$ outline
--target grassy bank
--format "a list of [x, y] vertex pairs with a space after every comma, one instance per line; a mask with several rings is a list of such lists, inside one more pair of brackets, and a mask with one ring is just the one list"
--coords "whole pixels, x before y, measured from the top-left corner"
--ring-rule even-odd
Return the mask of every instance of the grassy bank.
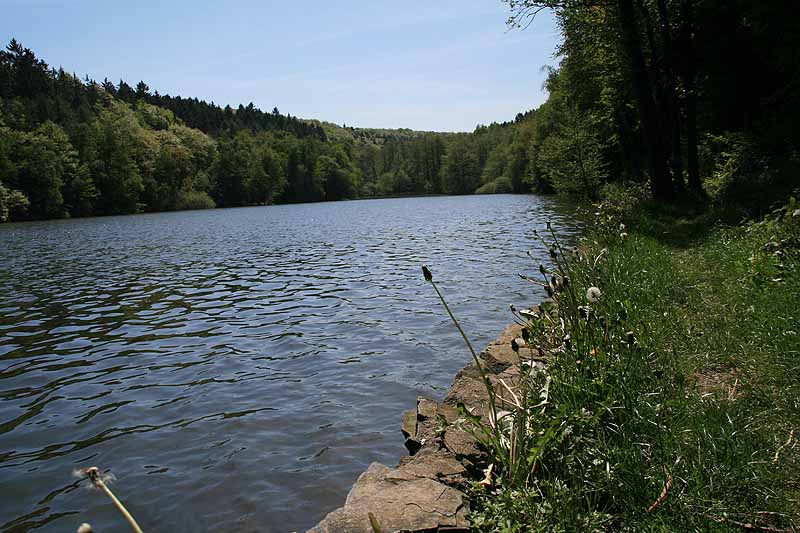
[[548, 373], [524, 375], [515, 389], [517, 401], [501, 402], [498, 425], [483, 428], [482, 436], [490, 451], [491, 476], [472, 487], [472, 522], [477, 529], [489, 531], [560, 531], [615, 530], [645, 531], [738, 530], [791, 531], [800, 526], [800, 430], [800, 347], [800, 215], [794, 201], [760, 221], [726, 226], [713, 210], [674, 209], [666, 211], [644, 205], [622, 208], [608, 203], [589, 215], [592, 225], [577, 250], [562, 249], [549, 234], [541, 236], [558, 267], [530, 276], [553, 294], [553, 305], [526, 316], [528, 344], [519, 355], [534, 357], [549, 354]]

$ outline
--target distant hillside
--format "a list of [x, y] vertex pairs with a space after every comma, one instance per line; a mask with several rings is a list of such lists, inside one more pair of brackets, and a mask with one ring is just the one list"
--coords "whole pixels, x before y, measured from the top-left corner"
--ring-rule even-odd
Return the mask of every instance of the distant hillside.
[[362, 128], [335, 124], [330, 122], [313, 119], [302, 119], [309, 124], [321, 127], [326, 136], [331, 139], [342, 141], [352, 141], [357, 143], [366, 144], [381, 145], [390, 140], [397, 140], [399, 141], [417, 139], [426, 135], [436, 135], [449, 136], [455, 134], [448, 132], [438, 132], [415, 130], [404, 128], [393, 129], [391, 128]]
[[530, 190], [532, 174], [528, 164], [532, 119], [519, 116], [517, 122], [478, 127], [473, 134], [424, 132], [405, 129], [350, 128], [320, 121], [300, 119], [278, 111], [264, 112], [251, 104], [225, 108], [199, 99], [159, 94], [142, 81], [133, 86], [122, 80], [117, 83], [77, 77], [60, 68], [56, 70], [14, 39], [0, 54], [0, 221], [131, 213], [163, 210], [330, 200], [404, 194], [467, 194], [475, 192], [522, 192]]

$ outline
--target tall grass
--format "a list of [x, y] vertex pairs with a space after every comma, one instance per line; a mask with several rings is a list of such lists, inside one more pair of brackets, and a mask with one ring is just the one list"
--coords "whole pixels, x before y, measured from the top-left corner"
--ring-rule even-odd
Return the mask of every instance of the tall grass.
[[[592, 214], [593, 224], [576, 250], [565, 250], [550, 231], [541, 237], [556, 266], [527, 277], [545, 286], [553, 304], [538, 307], [526, 323], [527, 346], [521, 350], [523, 373], [510, 401], [499, 401], [489, 419], [469, 418], [486, 447], [495, 478], [472, 486], [474, 528], [487, 531], [572, 531], [595, 530], [670, 531], [750, 529], [769, 531], [794, 531], [800, 524], [800, 471], [794, 430], [800, 426], [800, 274], [800, 220], [794, 200], [762, 221], [738, 227], [716, 226], [701, 233], [684, 230], [709, 219], [708, 214], [684, 216], [639, 210], [629, 214], [624, 226], [620, 211], [606, 204]], [[528, 372], [525, 360], [551, 353], [546, 372]]]

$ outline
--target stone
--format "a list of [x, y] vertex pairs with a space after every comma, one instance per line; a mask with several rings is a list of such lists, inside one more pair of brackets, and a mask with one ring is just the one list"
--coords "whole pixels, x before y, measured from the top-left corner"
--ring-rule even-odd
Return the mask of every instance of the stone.
[[414, 410], [408, 410], [403, 413], [403, 420], [402, 424], [401, 431], [403, 435], [406, 439], [412, 438], [416, 435], [417, 431], [417, 412]]
[[438, 403], [436, 401], [422, 397], [419, 397], [417, 401], [417, 414], [418, 420], [432, 419], [436, 417]]
[[[492, 372], [498, 372], [498, 366], [503, 367], [519, 363], [520, 357], [519, 353], [512, 348], [511, 340], [510, 342], [501, 344], [497, 343], [490, 343], [481, 353], [481, 359], [486, 362], [483, 366]], [[523, 352], [528, 350], [522, 349]]]
[[510, 343], [513, 338], [520, 337], [522, 334], [522, 328], [519, 324], [513, 323], [505, 328], [501, 334], [492, 344], [505, 344]]
[[348, 495], [344, 506], [329, 513], [310, 533], [375, 533], [370, 520], [371, 515], [382, 533], [435, 531], [442, 528], [459, 528], [456, 530], [468, 530], [469, 524], [466, 518], [468, 506], [465, 496], [461, 491], [426, 477], [418, 477], [391, 469], [379, 463], [372, 463], [366, 472], [359, 477]]
[[451, 406], [455, 406], [461, 403], [475, 414], [481, 416], [488, 401], [488, 394], [478, 369], [475, 363], [470, 363], [459, 372], [445, 398], [443, 403]]
[[466, 467], [450, 453], [444, 450], [425, 447], [421, 452], [408, 460], [402, 461], [400, 466], [387, 476], [386, 480], [408, 480], [420, 478], [434, 479], [450, 485], [465, 482]]
[[465, 457], [471, 460], [480, 457], [483, 453], [479, 447], [479, 441], [473, 436], [464, 430], [458, 427], [453, 426], [447, 428], [443, 440], [445, 447], [457, 457]]

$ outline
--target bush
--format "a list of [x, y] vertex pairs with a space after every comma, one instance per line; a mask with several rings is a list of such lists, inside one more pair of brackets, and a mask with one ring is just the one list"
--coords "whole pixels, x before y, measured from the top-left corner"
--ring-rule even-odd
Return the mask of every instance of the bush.
[[23, 217], [26, 213], [29, 205], [29, 201], [26, 195], [20, 191], [15, 189], [9, 189], [0, 182], [0, 222], [5, 222]]
[[782, 201], [797, 183], [797, 175], [800, 170], [800, 156], [795, 152], [779, 155], [761, 145], [755, 138], [739, 133], [725, 133], [720, 135], [707, 135], [700, 147], [701, 164], [705, 175], [709, 176], [705, 184], [706, 191], [721, 209], [738, 213], [737, 220], [763, 214], [777, 202]]
[[483, 185], [476, 190], [474, 194], [508, 194], [513, 193], [513, 185], [510, 178], [502, 176]]
[[181, 210], [210, 209], [217, 207], [214, 201], [206, 192], [191, 190], [184, 190], [179, 191], [175, 202], [175, 210]]

